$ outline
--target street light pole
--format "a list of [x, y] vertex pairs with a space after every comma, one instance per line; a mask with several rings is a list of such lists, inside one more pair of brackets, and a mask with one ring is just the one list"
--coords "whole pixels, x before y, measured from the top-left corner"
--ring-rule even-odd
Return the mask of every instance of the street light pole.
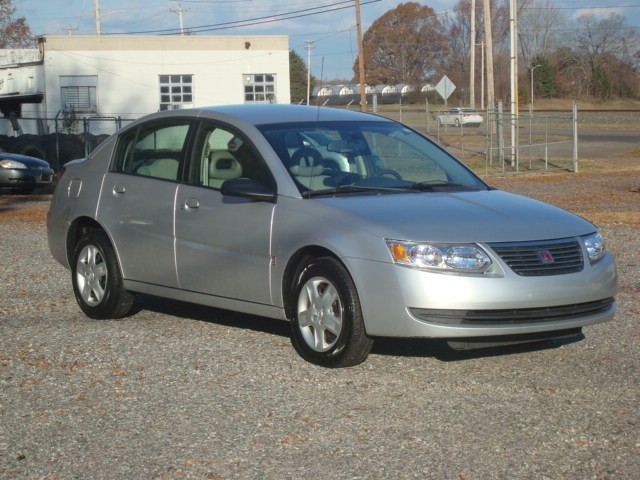
[[533, 112], [533, 101], [534, 97], [533, 82], [533, 73], [536, 68], [541, 66], [539, 63], [531, 68], [530, 74], [531, 76], [531, 89], [530, 96], [531, 94], [530, 103], [530, 111]]

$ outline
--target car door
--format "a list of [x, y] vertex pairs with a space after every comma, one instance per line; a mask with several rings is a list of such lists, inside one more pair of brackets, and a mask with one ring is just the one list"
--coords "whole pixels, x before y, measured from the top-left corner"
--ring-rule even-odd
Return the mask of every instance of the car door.
[[178, 287], [174, 251], [174, 214], [175, 198], [187, 149], [191, 120], [166, 120], [161, 122], [143, 125], [136, 129], [128, 132], [119, 139], [110, 171], [105, 177], [98, 209], [98, 216], [107, 229], [120, 259], [124, 279], [169, 287]]
[[225, 181], [237, 178], [248, 178], [268, 186], [273, 186], [273, 180], [266, 166], [254, 148], [250, 146], [245, 137], [227, 126], [203, 120], [196, 136], [195, 146], [185, 183], [179, 187], [176, 198], [176, 223], [175, 238], [177, 269], [180, 288], [191, 291], [262, 304], [272, 304], [270, 282], [271, 253], [270, 248], [271, 224], [275, 204], [243, 198], [222, 195], [220, 189]]

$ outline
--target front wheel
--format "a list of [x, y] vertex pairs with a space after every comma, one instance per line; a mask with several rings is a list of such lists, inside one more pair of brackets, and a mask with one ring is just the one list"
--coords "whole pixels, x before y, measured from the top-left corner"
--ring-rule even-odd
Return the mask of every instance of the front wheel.
[[81, 309], [88, 317], [96, 319], [107, 319], [120, 318], [128, 315], [132, 308], [134, 301], [134, 296], [124, 288], [119, 266], [116, 261], [115, 252], [106, 234], [101, 231], [90, 231], [81, 237], [76, 247], [72, 263], [72, 280], [75, 297]]
[[297, 352], [307, 361], [325, 367], [347, 367], [356, 365], [366, 360], [374, 341], [366, 335], [359, 299], [352, 279], [344, 267], [335, 259], [327, 257], [310, 261], [302, 270], [294, 287], [294, 306], [292, 320], [292, 342]]

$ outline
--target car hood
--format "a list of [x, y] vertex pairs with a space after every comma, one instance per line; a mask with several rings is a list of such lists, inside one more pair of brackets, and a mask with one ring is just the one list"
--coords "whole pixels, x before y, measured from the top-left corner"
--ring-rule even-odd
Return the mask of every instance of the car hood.
[[563, 238], [589, 234], [595, 231], [593, 224], [569, 212], [539, 201], [497, 190], [471, 192], [435, 193], [428, 192], [399, 194], [359, 195], [313, 199], [327, 209], [340, 211], [324, 211], [328, 217], [343, 218], [352, 226], [382, 238], [389, 237], [406, 240], [425, 240], [437, 242], [490, 242], [531, 241]]

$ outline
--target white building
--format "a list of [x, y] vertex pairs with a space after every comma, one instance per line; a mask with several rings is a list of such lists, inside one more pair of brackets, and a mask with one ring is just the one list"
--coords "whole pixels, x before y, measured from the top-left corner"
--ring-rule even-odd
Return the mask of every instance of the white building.
[[251, 35], [233, 36], [164, 36], [90, 35], [86, 36], [44, 36], [39, 39], [38, 50], [3, 51], [0, 55], [0, 108], [5, 116], [12, 112], [19, 116], [55, 117], [59, 112], [72, 110], [81, 115], [139, 115], [167, 109], [196, 107], [210, 105], [249, 103], [290, 103], [289, 56], [288, 37], [284, 35], [272, 36]]

